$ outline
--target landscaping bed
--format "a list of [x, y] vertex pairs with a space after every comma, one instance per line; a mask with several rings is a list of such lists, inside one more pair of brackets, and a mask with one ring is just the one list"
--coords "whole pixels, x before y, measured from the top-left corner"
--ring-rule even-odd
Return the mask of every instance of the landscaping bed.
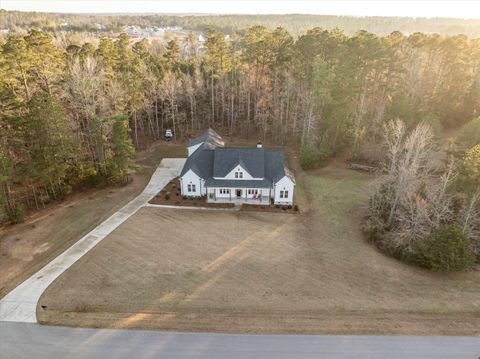
[[178, 177], [170, 181], [149, 203], [153, 204], [166, 205], [183, 206], [192, 207], [221, 208], [230, 208], [234, 207], [234, 203], [208, 203], [206, 200], [206, 196], [192, 197], [182, 196], [179, 184]]
[[262, 205], [246, 203], [242, 204], [242, 210], [251, 211], [267, 212], [288, 213], [299, 213], [299, 209], [297, 205], [291, 206], [293, 205]]

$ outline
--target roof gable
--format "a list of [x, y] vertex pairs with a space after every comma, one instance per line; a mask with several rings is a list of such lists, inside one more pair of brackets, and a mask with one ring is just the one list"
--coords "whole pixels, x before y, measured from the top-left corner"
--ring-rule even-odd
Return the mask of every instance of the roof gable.
[[227, 175], [223, 178], [228, 179], [234, 179], [235, 173], [238, 171], [243, 172], [243, 176], [241, 179], [245, 180], [249, 180], [260, 179], [254, 177], [250, 174], [246, 168], [246, 167], [242, 160], [240, 160], [239, 163], [234, 166], [231, 170], [227, 172]]
[[212, 129], [210, 128], [201, 135], [189, 141], [188, 146], [189, 147], [195, 146], [197, 145], [204, 144], [203, 148], [210, 148], [210, 149], [214, 148], [218, 146], [220, 147], [224, 146], [224, 142], [221, 136]]
[[229, 174], [238, 164], [254, 178], [265, 178], [265, 149], [253, 147], [254, 148], [230, 147], [215, 147], [213, 173], [213, 177], [218, 178], [223, 178]]
[[209, 178], [212, 176], [214, 150], [208, 149], [198, 148], [192, 155], [188, 157], [182, 170], [180, 176], [182, 176], [190, 170], [194, 171], [197, 175], [204, 179]]

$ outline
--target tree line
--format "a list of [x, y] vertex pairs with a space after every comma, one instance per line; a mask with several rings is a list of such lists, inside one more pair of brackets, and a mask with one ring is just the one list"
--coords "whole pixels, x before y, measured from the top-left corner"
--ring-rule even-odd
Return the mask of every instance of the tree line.
[[155, 14], [135, 15], [115, 15], [46, 13], [34, 12], [6, 11], [0, 9], [0, 28], [18, 29], [37, 28], [47, 31], [72, 31], [119, 32], [127, 25], [135, 25], [143, 27], [160, 26], [180, 26], [188, 30], [203, 31], [207, 28], [215, 28], [229, 34], [236, 32], [242, 32], [251, 27], [257, 25], [264, 25], [271, 30], [281, 26], [291, 33], [295, 37], [305, 34], [310, 28], [319, 27], [330, 30], [337, 28], [343, 29], [347, 35], [352, 35], [361, 29], [383, 36], [387, 35], [394, 31], [400, 31], [406, 34], [421, 32], [429, 34], [436, 33], [443, 35], [449, 35], [464, 34], [472, 38], [480, 37], [480, 20], [476, 19], [387, 17], [377, 16], [361, 17], [326, 15], [292, 14], [284, 15], [184, 15], [180, 16]]
[[194, 32], [181, 41], [176, 39], [163, 44], [146, 40], [133, 40], [123, 33], [116, 38], [104, 37], [96, 44], [88, 42], [60, 46], [61, 41], [42, 31], [33, 29], [26, 34], [10, 34], [0, 45], [0, 168], [0, 194], [3, 207], [11, 219], [16, 217], [21, 207], [40, 208], [51, 199], [63, 197], [75, 188], [104, 181], [121, 182], [126, 180], [135, 147], [139, 148], [143, 143], [160, 139], [165, 128], [172, 128], [176, 139], [186, 138], [209, 126], [231, 135], [260, 138], [278, 144], [290, 144], [302, 149], [302, 163], [306, 168], [349, 147], [351, 159], [376, 160], [369, 152], [370, 145], [381, 142], [383, 124], [399, 117], [410, 130], [421, 122], [427, 123], [439, 134], [443, 128], [458, 128], [479, 115], [480, 107], [480, 41], [461, 35], [451, 37], [418, 33], [406, 36], [397, 31], [382, 37], [363, 31], [350, 36], [337, 29], [329, 30], [314, 28], [296, 39], [284, 28], [269, 29], [260, 25], [229, 35], [212, 28], [205, 29], [205, 42], [200, 44]]

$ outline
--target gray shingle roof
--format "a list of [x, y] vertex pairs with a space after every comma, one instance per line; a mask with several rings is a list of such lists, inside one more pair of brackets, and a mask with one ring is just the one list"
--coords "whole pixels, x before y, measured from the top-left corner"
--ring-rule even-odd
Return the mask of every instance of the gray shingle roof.
[[265, 149], [254, 147], [250, 148], [234, 147], [220, 147], [215, 150], [214, 160], [213, 177], [224, 177], [234, 169], [238, 165], [242, 166], [253, 178], [265, 178]]
[[269, 149], [266, 153], [266, 157], [265, 161], [266, 165], [265, 171], [266, 173], [266, 177], [271, 179], [274, 182], [276, 182], [285, 176], [285, 160], [284, 151], [279, 149]]
[[204, 179], [210, 178], [212, 177], [213, 167], [214, 149], [207, 149], [199, 148], [190, 156], [187, 159], [180, 176], [182, 176], [191, 169], [199, 176]]
[[[286, 175], [294, 181], [293, 175], [285, 166], [285, 158], [283, 149], [271, 149], [252, 147], [223, 147], [223, 142], [220, 136], [209, 128], [204, 134], [189, 142], [189, 146], [195, 145], [203, 142], [205, 144], [199, 147], [187, 160], [181, 172], [181, 177], [190, 170], [190, 169], [206, 181], [206, 186], [222, 187], [263, 188], [271, 188], [274, 182], [276, 182]], [[224, 177], [234, 169], [236, 165], [241, 165], [253, 178], [262, 178], [262, 180], [234, 180], [216, 179], [213, 177]]]
[[201, 143], [205, 143], [203, 147], [208, 148], [212, 148], [224, 146], [224, 142], [221, 136], [212, 129], [210, 128], [201, 135], [189, 141], [188, 146], [189, 147], [197, 145]]

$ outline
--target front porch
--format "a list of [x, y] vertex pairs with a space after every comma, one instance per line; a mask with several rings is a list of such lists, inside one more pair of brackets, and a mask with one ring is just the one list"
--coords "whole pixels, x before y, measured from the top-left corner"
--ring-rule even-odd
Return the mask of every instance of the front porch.
[[232, 203], [236, 205], [240, 205], [245, 203], [255, 205], [270, 205], [270, 199], [271, 189], [234, 188], [207, 188], [207, 203]]
[[239, 198], [235, 197], [229, 198], [225, 198], [221, 197], [216, 199], [212, 199], [208, 197], [207, 198], [207, 203], [232, 203], [236, 205], [240, 205], [245, 203], [249, 204], [260, 205], [269, 205], [270, 203], [269, 198], [255, 198], [257, 199], [249, 198]]

